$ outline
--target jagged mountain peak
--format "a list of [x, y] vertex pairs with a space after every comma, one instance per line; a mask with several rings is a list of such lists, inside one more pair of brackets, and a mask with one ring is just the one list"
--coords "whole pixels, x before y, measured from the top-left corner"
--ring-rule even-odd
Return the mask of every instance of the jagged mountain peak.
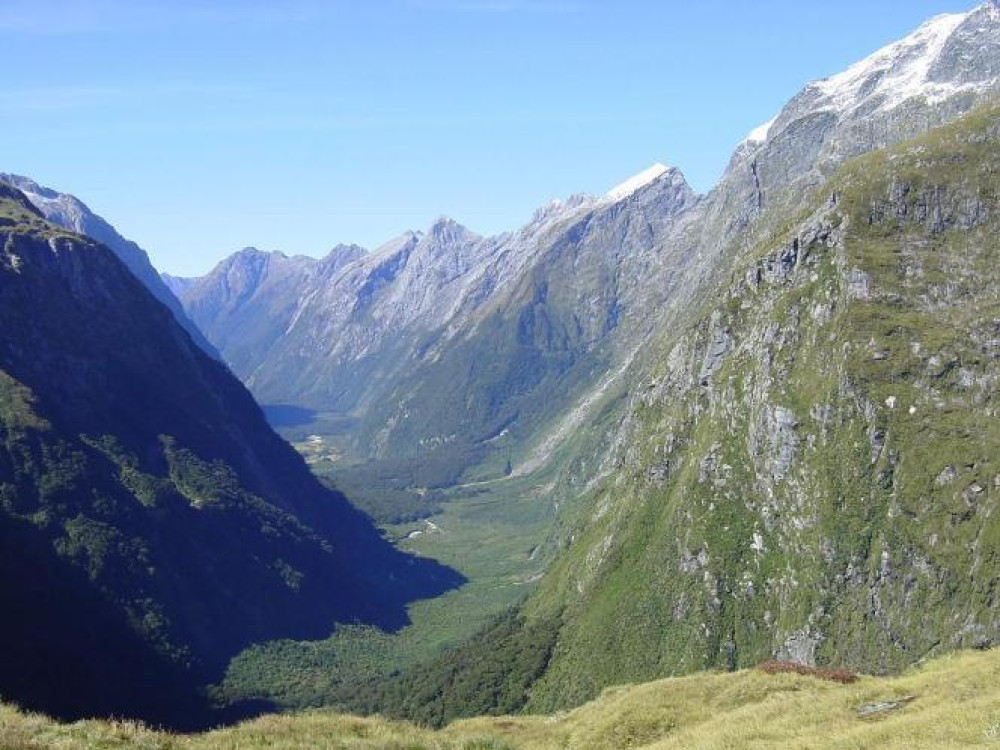
[[254, 246], [246, 246], [235, 253], [235, 257], [252, 257], [262, 255], [269, 255], [270, 252], [261, 250]]
[[430, 231], [439, 231], [450, 228], [455, 228], [464, 229], [466, 228], [456, 220], [446, 215], [440, 215], [431, 223]]
[[527, 226], [520, 231], [530, 231], [538, 225], [561, 217], [579, 209], [591, 208], [599, 203], [600, 198], [589, 193], [576, 193], [565, 199], [554, 199], [543, 205], [536, 210]]
[[230, 271], [234, 269], [265, 266], [273, 260], [280, 260], [287, 259], [286, 255], [279, 251], [265, 251], [253, 246], [247, 246], [234, 253], [223, 260], [216, 266], [216, 270]]
[[455, 220], [446, 216], [441, 216], [436, 219], [422, 237], [423, 241], [433, 241], [437, 243], [462, 243], [472, 241], [479, 238], [477, 234]]
[[327, 276], [336, 275], [352, 264], [366, 257], [368, 253], [364, 247], [354, 244], [338, 244], [332, 248], [328, 254], [320, 262], [321, 267]]
[[353, 256], [359, 254], [364, 254], [368, 251], [364, 247], [356, 244], [351, 244], [341, 243], [334, 246], [327, 254], [326, 259], [347, 256]]
[[423, 235], [421, 232], [408, 230], [385, 243], [374, 250], [369, 256], [372, 260], [395, 255], [399, 253], [411, 250], [419, 242]]

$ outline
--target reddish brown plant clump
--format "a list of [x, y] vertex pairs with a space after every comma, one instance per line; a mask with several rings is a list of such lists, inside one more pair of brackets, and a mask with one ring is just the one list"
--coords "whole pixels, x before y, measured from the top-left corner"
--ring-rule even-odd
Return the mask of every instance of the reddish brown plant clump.
[[794, 673], [801, 675], [810, 676], [829, 681], [845, 684], [854, 683], [858, 678], [857, 674], [845, 669], [822, 669], [784, 661], [767, 661], [757, 667], [766, 674]]

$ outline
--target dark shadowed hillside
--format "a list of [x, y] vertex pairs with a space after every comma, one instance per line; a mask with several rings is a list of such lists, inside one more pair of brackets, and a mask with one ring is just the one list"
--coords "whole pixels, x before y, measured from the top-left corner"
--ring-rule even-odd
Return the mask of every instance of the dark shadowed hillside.
[[[171, 684], [191, 686], [216, 677], [231, 655], [253, 642], [281, 637], [324, 637], [338, 621], [363, 621], [391, 629], [406, 623], [405, 603], [444, 591], [461, 579], [441, 566], [397, 552], [341, 495], [318, 484], [298, 455], [271, 431], [250, 395], [226, 368], [205, 354], [109, 249], [47, 223], [17, 190], [3, 186], [0, 196], [0, 329], [0, 515], [3, 519], [4, 597], [13, 603], [0, 623], [0, 659], [18, 668], [0, 670], [0, 695], [27, 705], [74, 716], [110, 710], [175, 721], [180, 704], [162, 693]], [[22, 576], [31, 559], [35, 575]]]

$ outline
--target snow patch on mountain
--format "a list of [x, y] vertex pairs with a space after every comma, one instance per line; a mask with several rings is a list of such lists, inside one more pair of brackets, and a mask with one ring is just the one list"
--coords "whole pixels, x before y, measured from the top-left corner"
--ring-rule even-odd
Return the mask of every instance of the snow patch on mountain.
[[848, 110], [875, 96], [884, 98], [883, 108], [890, 109], [915, 96], [924, 95], [932, 102], [946, 98], [961, 88], [959, 84], [929, 82], [928, 74], [952, 35], [971, 13], [940, 15], [923, 24], [911, 35], [880, 50], [841, 73], [810, 84], [823, 97], [819, 106], [840, 111]]
[[769, 133], [777, 118], [772, 118], [772, 119], [760, 125], [752, 130], [744, 141], [744, 143], [761, 143], [766, 141]]
[[[792, 123], [812, 114], [833, 113], [842, 123], [851, 120], [870, 122], [878, 113], [890, 112], [906, 103], [919, 98], [931, 107], [965, 94], [979, 95], [1000, 87], [1000, 78], [993, 76], [988, 65], [981, 69], [963, 67], [952, 58], [964, 59], [972, 53], [987, 61], [992, 53], [976, 40], [992, 35], [1000, 18], [998, 0], [991, 1], [968, 12], [944, 14], [932, 18], [906, 37], [884, 47], [840, 73], [810, 83], [774, 119], [755, 128], [740, 145], [740, 149], [755, 150], [776, 137]], [[977, 51], [962, 50], [963, 46]]]
[[612, 202], [617, 202], [625, 199], [669, 172], [670, 168], [662, 164], [658, 163], [639, 173], [613, 188], [605, 194], [605, 199]]

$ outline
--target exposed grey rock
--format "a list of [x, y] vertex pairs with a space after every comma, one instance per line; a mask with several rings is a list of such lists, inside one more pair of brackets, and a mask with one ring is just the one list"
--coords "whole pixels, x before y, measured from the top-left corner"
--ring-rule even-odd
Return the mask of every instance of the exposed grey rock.
[[787, 638], [784, 644], [775, 654], [776, 659], [806, 666], [812, 667], [816, 666], [816, 652], [823, 640], [822, 636], [812, 631], [807, 627], [797, 631]]
[[729, 348], [731, 339], [728, 331], [718, 326], [718, 315], [713, 320], [713, 331], [712, 338], [705, 355], [699, 375], [699, 381], [701, 385], [708, 385], [711, 378], [723, 363], [725, 355]]
[[763, 460], [769, 474], [776, 481], [785, 478], [793, 463], [798, 441], [796, 434], [798, 422], [793, 412], [785, 407], [775, 406], [766, 406], [761, 413], [760, 437], [755, 442], [753, 452], [763, 451], [763, 455], [758, 454]]
[[869, 298], [869, 282], [868, 275], [863, 271], [859, 269], [852, 269], [846, 277], [846, 281], [849, 294], [856, 299], [864, 300]]
[[649, 480], [654, 483], [660, 485], [664, 484], [667, 480], [670, 474], [670, 465], [668, 461], [664, 461], [649, 468], [648, 476]]
[[916, 699], [915, 695], [902, 696], [902, 697], [867, 703], [858, 707], [857, 712], [859, 718], [875, 718], [898, 710]]
[[947, 465], [936, 478], [935, 483], [939, 486], [945, 485], [951, 483], [957, 476], [957, 472], [956, 467], [952, 465]]

